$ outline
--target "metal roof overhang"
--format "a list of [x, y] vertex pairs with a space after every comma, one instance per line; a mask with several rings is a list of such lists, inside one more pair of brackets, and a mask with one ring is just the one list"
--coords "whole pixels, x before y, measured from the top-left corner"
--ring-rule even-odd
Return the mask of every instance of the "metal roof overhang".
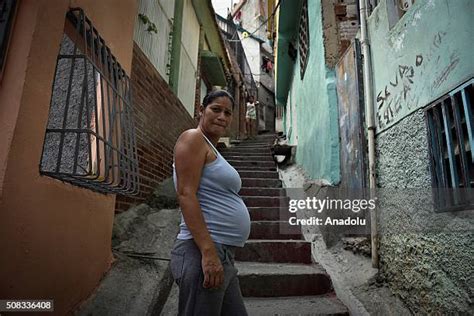
[[206, 78], [212, 85], [219, 86], [226, 86], [226, 77], [222, 63], [220, 57], [216, 54], [210, 51], [202, 50], [201, 53], [201, 68]]

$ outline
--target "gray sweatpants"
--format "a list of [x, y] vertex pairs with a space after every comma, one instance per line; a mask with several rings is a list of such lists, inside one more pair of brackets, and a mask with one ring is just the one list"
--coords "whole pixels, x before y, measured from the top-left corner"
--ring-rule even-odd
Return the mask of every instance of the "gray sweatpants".
[[234, 266], [234, 253], [235, 247], [216, 243], [215, 244], [224, 269], [224, 283], [220, 288], [214, 289], [207, 289], [203, 287], [204, 276], [202, 271], [201, 262], [201, 253], [193, 239], [189, 240], [176, 240], [171, 255], [170, 267], [174, 278], [179, 287], [179, 315], [231, 316], [233, 315], [237, 316], [248, 315], [244, 305], [237, 275], [237, 270]]

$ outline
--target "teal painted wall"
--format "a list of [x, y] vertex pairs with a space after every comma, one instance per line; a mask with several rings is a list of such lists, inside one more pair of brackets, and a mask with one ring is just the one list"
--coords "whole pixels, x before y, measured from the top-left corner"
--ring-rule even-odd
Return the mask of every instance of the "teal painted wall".
[[474, 50], [474, 42], [472, 32], [474, 28], [474, 20], [472, 16], [474, 9], [474, 0], [435, 0], [417, 1], [393, 28], [389, 30], [387, 14], [387, 0], [382, 0], [368, 20], [368, 28], [372, 52], [372, 62], [374, 77], [375, 108], [377, 127], [377, 132], [381, 132], [416, 110], [427, 105], [448, 92], [461, 83], [474, 75], [474, 60], [471, 55]]
[[300, 76], [299, 55], [295, 63], [285, 114], [285, 130], [291, 145], [297, 145], [296, 162], [301, 165], [312, 179], [324, 179], [335, 185], [340, 181], [339, 152], [339, 137], [336, 86], [334, 69], [329, 69], [325, 66], [321, 9], [320, 1], [308, 0], [308, 6], [310, 37], [310, 50], [308, 63], [303, 81]]

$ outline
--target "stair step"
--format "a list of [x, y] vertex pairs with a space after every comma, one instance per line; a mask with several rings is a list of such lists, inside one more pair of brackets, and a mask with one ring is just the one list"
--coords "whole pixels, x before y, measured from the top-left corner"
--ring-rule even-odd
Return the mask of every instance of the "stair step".
[[265, 143], [267, 144], [261, 143], [241, 143], [235, 146], [236, 149], [249, 148], [254, 148], [258, 149], [265, 148], [270, 150], [271, 146], [271, 144]]
[[274, 140], [272, 139], [256, 139], [252, 140], [248, 139], [250, 140], [245, 140], [238, 143], [241, 144], [265, 144], [270, 145], [274, 143]]
[[238, 269], [239, 281], [243, 297], [267, 297], [290, 296], [317, 295], [326, 294], [333, 291], [332, 283], [330, 278], [326, 271], [318, 264], [271, 263], [241, 262], [236, 262], [234, 266]]
[[232, 160], [227, 160], [228, 163], [235, 167], [236, 166], [243, 167], [248, 166], [267, 167], [273, 167], [275, 166], [275, 162], [273, 161], [250, 161]]
[[271, 151], [267, 150], [269, 151], [265, 150], [260, 152], [256, 151], [258, 152], [249, 151], [251, 152], [242, 152], [238, 150], [234, 150], [236, 149], [233, 147], [232, 148], [220, 150], [219, 152], [225, 157], [228, 156], [243, 156], [247, 157], [247, 156], [251, 157], [260, 156], [270, 156], [271, 158], [272, 154]]
[[226, 160], [239, 161], [265, 161], [274, 162], [273, 156], [269, 155], [258, 156], [238, 155], [230, 155], [226, 154], [224, 155], [223, 155]]
[[270, 239], [279, 240], [304, 240], [304, 237], [299, 226], [290, 226], [288, 221], [283, 220], [281, 221], [251, 221], [251, 230], [249, 238], [254, 240], [261, 239], [272, 240]]
[[241, 154], [245, 154], [257, 156], [266, 155], [271, 155], [271, 150], [268, 148], [260, 148], [262, 147], [254, 148], [244, 148], [230, 147], [232, 148], [222, 149], [220, 150], [221, 154], [237, 154], [237, 155]]
[[287, 211], [282, 210], [281, 215], [280, 212], [280, 208], [276, 207], [250, 207], [248, 208], [250, 215], [250, 217], [252, 221], [275, 220], [284, 220], [289, 218], [289, 212]]
[[282, 197], [286, 196], [286, 190], [281, 188], [269, 188], [249, 187], [245, 187], [240, 190], [239, 195], [243, 197], [250, 196], [265, 196], [278, 197]]
[[264, 178], [279, 179], [279, 175], [277, 171], [266, 171], [246, 170], [239, 170], [238, 173], [240, 174], [241, 178]]
[[280, 315], [284, 315], [293, 316], [297, 315], [314, 316], [345, 315], [350, 315], [348, 310], [338, 298], [332, 294], [327, 295], [315, 296], [291, 297], [259, 298], [244, 298], [244, 302], [249, 315], [269, 316]]
[[278, 188], [282, 187], [282, 181], [278, 179], [252, 178], [242, 178], [242, 187], [263, 187]]
[[247, 207], [284, 207], [288, 205], [289, 201], [289, 197], [271, 196], [245, 196], [244, 195], [243, 200]]
[[238, 171], [244, 170], [249, 171], [249, 170], [260, 171], [277, 171], [277, 167], [276, 166], [270, 167], [251, 166], [234, 166], [234, 168]]
[[297, 240], [248, 240], [244, 247], [236, 249], [236, 260], [241, 261], [288, 263], [312, 263], [311, 254], [311, 243], [309, 242]]
[[264, 141], [258, 142], [244, 142], [235, 145], [236, 148], [254, 146], [271, 147], [273, 146], [273, 142]]
[[270, 133], [261, 133], [263, 134], [258, 134], [255, 139], [255, 140], [270, 139], [274, 139], [278, 138], [278, 134], [272, 133], [268, 134]]

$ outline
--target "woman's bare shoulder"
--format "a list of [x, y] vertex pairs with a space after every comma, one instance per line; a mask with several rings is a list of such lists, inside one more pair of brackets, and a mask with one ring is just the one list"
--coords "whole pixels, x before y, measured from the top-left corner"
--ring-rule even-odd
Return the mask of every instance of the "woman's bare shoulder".
[[196, 128], [192, 129], [189, 129], [181, 133], [181, 134], [178, 138], [177, 143], [182, 142], [196, 142], [194, 141], [202, 142], [203, 140], [202, 133]]
[[197, 129], [188, 129], [181, 134], [178, 139], [175, 146], [175, 150], [180, 147], [184, 147], [188, 148], [188, 150], [194, 151], [201, 148], [205, 148], [205, 142], [203, 138], [202, 133]]

